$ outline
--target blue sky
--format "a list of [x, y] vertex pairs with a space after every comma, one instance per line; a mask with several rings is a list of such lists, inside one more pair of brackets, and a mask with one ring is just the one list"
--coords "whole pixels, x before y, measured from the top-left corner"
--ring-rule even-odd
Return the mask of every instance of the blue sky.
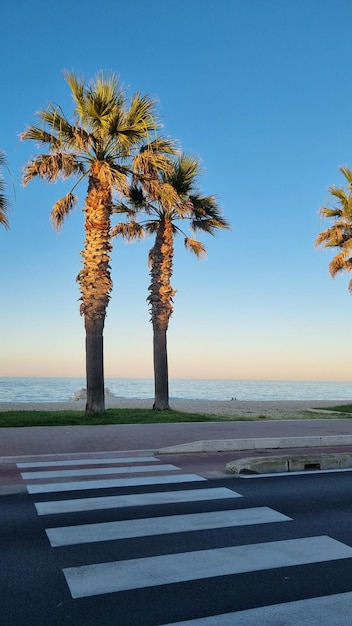
[[[203, 193], [216, 195], [233, 230], [202, 239], [208, 250], [208, 259], [199, 261], [188, 253], [180, 240], [176, 246], [172, 284], [177, 291], [168, 334], [169, 372], [171, 378], [351, 380], [350, 355], [352, 342], [351, 305], [347, 274], [332, 280], [328, 274], [329, 252], [313, 249], [317, 233], [328, 226], [318, 215], [319, 207], [328, 201], [328, 186], [344, 182], [337, 166], [352, 165], [352, 83], [350, 78], [352, 7], [350, 0], [169, 0], [108, 0], [103, 4], [91, 0], [61, 1], [58, 6], [43, 0], [2, 0], [0, 14], [2, 51], [1, 149], [5, 151], [16, 190], [9, 231], [0, 230], [1, 283], [2, 301], [0, 316], [1, 339], [0, 376], [84, 376], [84, 328], [79, 312], [79, 292], [75, 278], [80, 269], [80, 252], [84, 240], [82, 207], [86, 188], [79, 188], [80, 204], [59, 234], [52, 230], [49, 217], [53, 202], [70, 189], [70, 182], [50, 185], [34, 180], [25, 189], [21, 185], [21, 166], [37, 152], [33, 142], [20, 142], [18, 135], [50, 101], [59, 102], [69, 119], [74, 106], [62, 70], [72, 69], [89, 79], [102, 69], [116, 72], [129, 95], [139, 90], [156, 98], [165, 133], [179, 140], [183, 150], [201, 157], [204, 170], [199, 182]], [[107, 377], [152, 377], [152, 332], [146, 300], [148, 284], [147, 254], [152, 240], [137, 245], [116, 242], [112, 257], [114, 288], [105, 326], [105, 372]], [[7, 191], [13, 197], [11, 182]]]

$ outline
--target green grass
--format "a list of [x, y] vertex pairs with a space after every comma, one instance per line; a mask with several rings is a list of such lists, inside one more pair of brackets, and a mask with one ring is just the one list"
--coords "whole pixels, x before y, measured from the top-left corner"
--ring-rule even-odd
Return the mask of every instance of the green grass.
[[[121, 424], [142, 424], [165, 423], [196, 422], [210, 422], [249, 421], [279, 419], [286, 419], [263, 414], [242, 416], [230, 415], [217, 415], [182, 412], [174, 410], [166, 411], [155, 411], [151, 409], [134, 409], [116, 408], [107, 410], [102, 416], [88, 417], [81, 411], [74, 410], [60, 411], [26, 410], [0, 411], [0, 428], [9, 427], [57, 426]], [[332, 416], [323, 408], [318, 408], [322, 413], [301, 412], [290, 416], [290, 419], [328, 419]], [[350, 405], [340, 405], [328, 409], [340, 414], [341, 418], [352, 417], [352, 404]]]
[[168, 411], [155, 411], [151, 409], [108, 409], [102, 416], [88, 417], [81, 411], [23, 411], [4, 411], [0, 412], [0, 427], [51, 426], [86, 425], [127, 424], [175, 423], [180, 422], [200, 422], [229, 421], [229, 417], [221, 417], [207, 414], [207, 415], [182, 412], [172, 410]]
[[352, 404], [347, 404], [343, 405], [339, 405], [334, 407], [324, 408], [318, 407], [317, 410], [328, 411], [332, 411], [341, 413], [350, 414], [352, 413]]

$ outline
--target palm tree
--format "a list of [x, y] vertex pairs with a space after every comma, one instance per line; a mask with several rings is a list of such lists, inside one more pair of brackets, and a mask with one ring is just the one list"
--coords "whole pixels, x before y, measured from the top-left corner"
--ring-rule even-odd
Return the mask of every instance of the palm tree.
[[6, 166], [6, 158], [4, 152], [0, 151], [0, 225], [4, 226], [6, 230], [9, 228], [8, 215], [8, 210], [10, 206], [10, 202], [8, 198], [5, 193], [5, 181], [2, 175], [1, 168]]
[[[129, 240], [143, 237], [145, 233], [155, 235], [155, 242], [149, 253], [150, 282], [148, 299], [150, 307], [153, 330], [153, 350], [155, 397], [153, 408], [159, 410], [169, 410], [168, 360], [167, 353], [167, 332], [170, 318], [173, 311], [173, 297], [176, 293], [171, 284], [174, 250], [174, 239], [177, 234], [183, 234], [186, 248], [199, 257], [206, 255], [206, 248], [202, 243], [186, 235], [178, 223], [188, 220], [192, 232], [201, 231], [214, 235], [218, 228], [229, 229], [229, 224], [221, 214], [220, 208], [214, 196], [201, 196], [196, 187], [196, 179], [200, 172], [200, 161], [196, 158], [184, 154], [174, 160], [172, 170], [168, 172], [160, 172], [157, 183], [152, 189], [142, 181], [135, 182], [130, 189], [129, 218], [128, 223], [121, 223], [113, 229], [113, 235], [119, 235]], [[138, 211], [143, 211], [147, 219], [143, 221], [137, 221]]]
[[[352, 171], [347, 167], [339, 167], [339, 169], [344, 176], [348, 184], [346, 193], [343, 187], [329, 186], [329, 192], [338, 205], [334, 208], [321, 207], [320, 214], [326, 218], [333, 218], [334, 222], [330, 227], [318, 235], [315, 243], [316, 247], [321, 245], [325, 248], [337, 248], [341, 250], [332, 260], [329, 265], [329, 271], [332, 277], [343, 270], [352, 271]], [[352, 278], [349, 283], [349, 289], [352, 293]]]
[[77, 277], [81, 293], [80, 311], [84, 318], [86, 337], [86, 369], [87, 395], [86, 414], [102, 413], [105, 409], [103, 357], [103, 329], [112, 286], [110, 271], [111, 233], [111, 216], [114, 210], [114, 194], [122, 195], [128, 192], [128, 180], [134, 170], [144, 171], [146, 179], [160, 167], [168, 167], [165, 154], [174, 152], [172, 142], [156, 137], [156, 129], [160, 126], [155, 118], [154, 103], [148, 96], [134, 95], [128, 103], [115, 75], [100, 73], [87, 84], [73, 73], [65, 72], [65, 78], [71, 90], [74, 102], [74, 122], [70, 123], [60, 107], [51, 103], [46, 110], [38, 112], [40, 124], [29, 126], [22, 134], [22, 139], [34, 140], [48, 151], [44, 154], [40, 154], [26, 164], [23, 179], [24, 186], [35, 177], [39, 177], [50, 183], [60, 178], [64, 180], [72, 176], [77, 179], [73, 189], [55, 203], [51, 213], [52, 224], [57, 229], [62, 226], [65, 218], [78, 202], [73, 192], [74, 187], [86, 177], [88, 181], [88, 189], [83, 210], [85, 215], [85, 235], [84, 248], [81, 253], [83, 266]]

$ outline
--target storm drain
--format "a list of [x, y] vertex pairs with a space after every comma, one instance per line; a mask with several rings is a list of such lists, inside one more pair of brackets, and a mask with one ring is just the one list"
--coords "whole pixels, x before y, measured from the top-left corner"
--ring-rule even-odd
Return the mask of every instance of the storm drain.
[[321, 468], [320, 463], [308, 463], [304, 465], [304, 469], [305, 471], [309, 471], [320, 470]]
[[[311, 461], [312, 462], [307, 462], [303, 464], [303, 468], [301, 465], [301, 470], [299, 471], [317, 471], [321, 470], [321, 466], [320, 462], [314, 461], [315, 462]], [[293, 463], [288, 459], [287, 460], [287, 471], [289, 472], [293, 471], [297, 471], [297, 462]]]

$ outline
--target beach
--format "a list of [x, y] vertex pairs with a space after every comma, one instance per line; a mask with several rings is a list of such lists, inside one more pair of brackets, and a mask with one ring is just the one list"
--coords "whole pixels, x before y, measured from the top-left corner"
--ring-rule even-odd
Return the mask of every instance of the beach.
[[[170, 401], [170, 409], [186, 412], [209, 414], [221, 416], [237, 416], [241, 418], [252, 418], [258, 416], [274, 419], [298, 419], [306, 411], [319, 408], [327, 410], [337, 405], [348, 404], [348, 401], [324, 401], [320, 400], [280, 401], [244, 401], [232, 400], [224, 401], [202, 400], [189, 400], [179, 399]], [[85, 400], [80, 399], [63, 402], [0, 402], [0, 411], [19, 410], [48, 410], [55, 411], [70, 410], [85, 411]], [[152, 409], [153, 400], [142, 399], [130, 399], [107, 396], [106, 401], [106, 408], [125, 408]]]

